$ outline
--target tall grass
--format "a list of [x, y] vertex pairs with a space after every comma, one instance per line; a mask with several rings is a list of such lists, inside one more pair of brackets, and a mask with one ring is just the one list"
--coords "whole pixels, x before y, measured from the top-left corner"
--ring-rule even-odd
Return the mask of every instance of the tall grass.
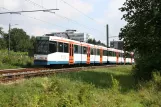
[[28, 53], [26, 52], [16, 52], [10, 51], [9, 55], [8, 56], [8, 51], [6, 50], [0, 50], [0, 69], [10, 68], [14, 68], [25, 67], [32, 66], [33, 64], [33, 58], [29, 57], [28, 58]]
[[118, 66], [120, 67], [111, 68], [99, 69], [68, 73], [62, 73], [56, 74], [52, 76], [40, 78], [40, 77], [27, 80], [20, 81], [16, 83], [10, 84], [0, 85], [0, 95], [1, 97], [0, 102], [0, 106], [5, 107], [12, 107], [10, 106], [19, 107], [160, 107], [161, 105], [160, 101], [161, 97], [161, 78], [159, 74], [154, 74], [153, 77], [154, 79], [151, 81], [146, 83], [146, 82], [141, 83], [138, 85], [136, 85], [133, 77], [131, 71], [131, 66]]

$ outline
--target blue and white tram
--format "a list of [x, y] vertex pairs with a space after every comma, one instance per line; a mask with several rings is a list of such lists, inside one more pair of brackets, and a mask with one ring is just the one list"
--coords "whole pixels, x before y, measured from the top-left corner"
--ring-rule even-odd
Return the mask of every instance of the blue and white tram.
[[[123, 58], [123, 56], [124, 52], [120, 50], [109, 48], [104, 47], [102, 46], [94, 45], [82, 42], [72, 40], [54, 36], [40, 36], [36, 38], [36, 47], [34, 57], [34, 64], [37, 65], [62, 65], [85, 64], [101, 64], [114, 63], [116, 64], [128, 62], [130, 60], [126, 61], [126, 58]], [[132, 57], [131, 58], [132, 60]]]

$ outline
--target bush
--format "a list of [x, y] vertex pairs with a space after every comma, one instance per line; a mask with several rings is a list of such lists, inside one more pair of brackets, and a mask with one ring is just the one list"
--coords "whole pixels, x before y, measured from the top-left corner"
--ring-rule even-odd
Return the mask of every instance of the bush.
[[8, 55], [7, 50], [0, 50], [0, 55], [1, 53], [0, 60], [0, 65], [16, 66], [19, 67], [29, 67], [33, 65], [33, 58], [31, 58], [27, 56], [29, 54], [25, 52], [16, 52], [10, 51], [10, 55]]
[[2, 63], [7, 64], [11, 64], [11, 58], [8, 56], [6, 56], [2, 58]]
[[155, 69], [152, 73], [152, 77], [151, 75], [152, 79], [150, 81], [146, 82], [141, 82], [139, 86], [139, 88], [140, 88], [138, 93], [139, 93], [142, 100], [141, 102], [144, 106], [149, 107], [160, 107], [161, 105], [160, 98], [161, 100], [161, 79], [160, 72], [156, 70]]
[[159, 71], [160, 73], [161, 67], [161, 55], [159, 54], [157, 55], [145, 55], [140, 57], [136, 59], [135, 60], [136, 64], [134, 68], [133, 69], [134, 76], [137, 81], [142, 80], [151, 80], [152, 78], [152, 72]]

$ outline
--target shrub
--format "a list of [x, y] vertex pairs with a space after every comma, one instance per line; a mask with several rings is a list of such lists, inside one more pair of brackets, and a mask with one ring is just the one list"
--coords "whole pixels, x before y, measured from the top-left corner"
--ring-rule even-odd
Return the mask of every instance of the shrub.
[[140, 57], [136, 59], [135, 60], [136, 64], [134, 68], [133, 69], [134, 76], [138, 83], [139, 80], [151, 80], [152, 78], [152, 72], [155, 72], [156, 70], [160, 72], [161, 68], [161, 55], [145, 55]]
[[6, 56], [2, 58], [2, 63], [6, 64], [10, 64], [11, 62], [11, 58], [8, 56]]
[[33, 65], [33, 58], [28, 57], [27, 54], [29, 53], [23, 52], [15, 52], [11, 51], [9, 56], [7, 53], [7, 50], [0, 50], [0, 55], [1, 53], [0, 60], [0, 65], [7, 65], [21, 67], [29, 67]]
[[111, 75], [112, 83], [112, 90], [116, 92], [116, 93], [119, 92], [120, 88], [119, 81], [117, 79], [113, 78], [113, 75]]

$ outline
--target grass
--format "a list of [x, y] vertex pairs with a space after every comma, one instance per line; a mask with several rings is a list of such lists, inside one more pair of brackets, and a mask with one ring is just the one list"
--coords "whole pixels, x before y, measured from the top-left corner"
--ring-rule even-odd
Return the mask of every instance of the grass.
[[38, 78], [34, 78], [27, 80], [19, 81], [18, 83], [10, 84], [1, 84], [0, 87], [0, 97], [1, 95], [0, 104], [1, 107], [12, 107], [10, 106], [19, 107], [160, 107], [161, 105], [160, 98], [161, 100], [161, 90], [159, 86], [161, 86], [161, 77], [155, 76], [154, 80], [147, 82], [140, 83], [139, 85], [136, 85], [133, 77], [131, 71], [132, 66], [120, 66], [112, 68], [107, 68], [83, 71], [78, 72], [64, 73], [55, 74], [55, 75], [47, 77]]
[[28, 57], [28, 53], [26, 52], [16, 52], [10, 51], [10, 53], [8, 56], [8, 51], [6, 50], [0, 50], [0, 69], [5, 69], [18, 68], [29, 67], [33, 65], [33, 58]]

